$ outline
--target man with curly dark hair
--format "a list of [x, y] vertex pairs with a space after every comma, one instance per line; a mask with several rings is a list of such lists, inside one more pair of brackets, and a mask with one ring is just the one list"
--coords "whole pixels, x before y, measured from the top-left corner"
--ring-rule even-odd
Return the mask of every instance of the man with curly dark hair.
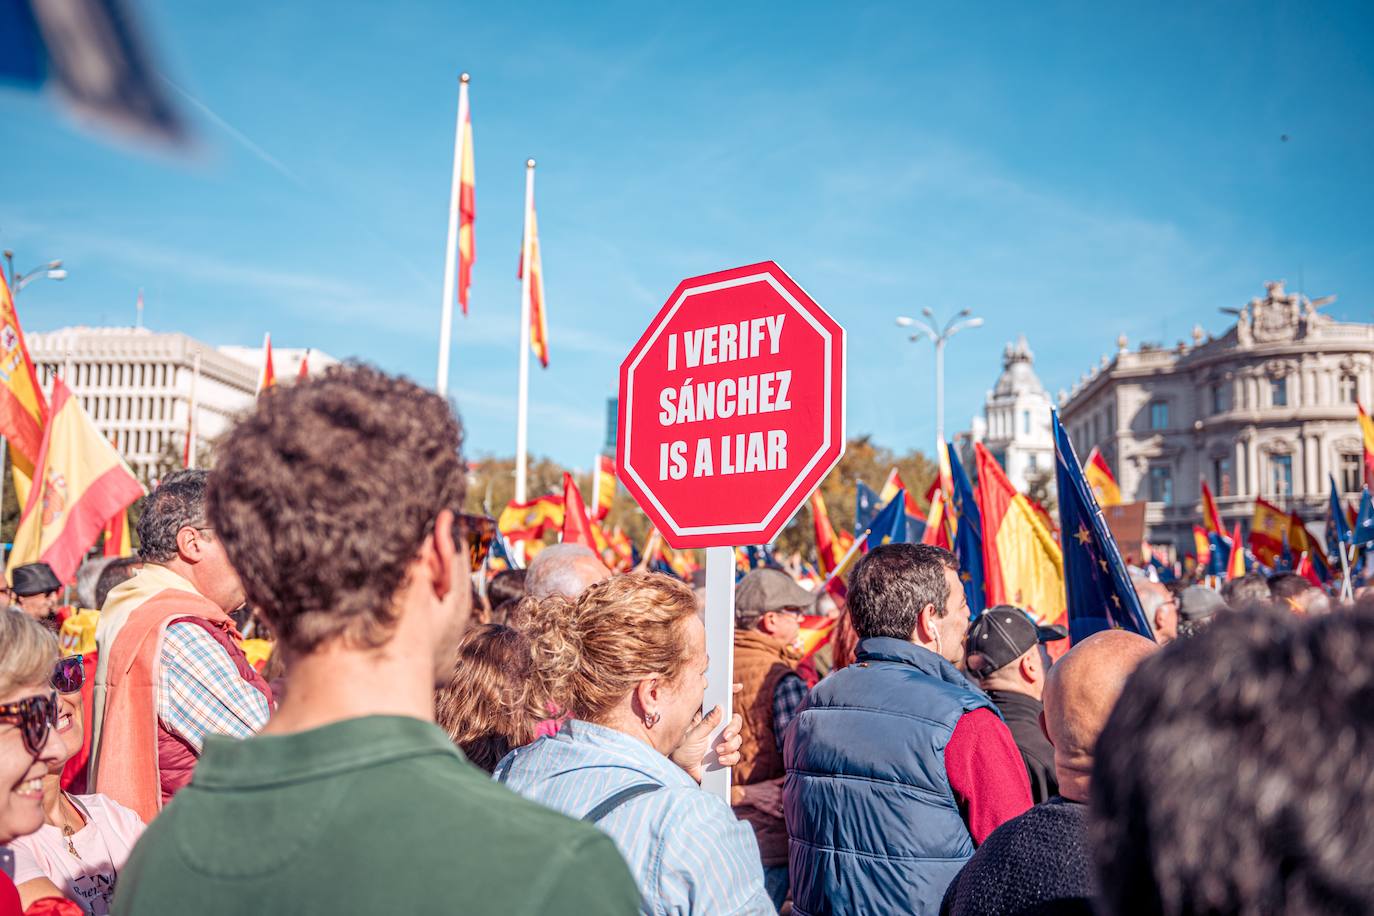
[[434, 689], [449, 676], [456, 646], [471, 613], [470, 567], [459, 518], [466, 483], [459, 423], [445, 400], [406, 380], [355, 365], [332, 368], [322, 377], [270, 392], [221, 441], [209, 493], [209, 523], [222, 538], [250, 601], [270, 624], [284, 657], [290, 690], [263, 733], [242, 743], [209, 739], [192, 783], [146, 832], [122, 877], [115, 913], [197, 912], [203, 914], [372, 913], [632, 913], [639, 895], [609, 836], [517, 797], [466, 762], [434, 720]]

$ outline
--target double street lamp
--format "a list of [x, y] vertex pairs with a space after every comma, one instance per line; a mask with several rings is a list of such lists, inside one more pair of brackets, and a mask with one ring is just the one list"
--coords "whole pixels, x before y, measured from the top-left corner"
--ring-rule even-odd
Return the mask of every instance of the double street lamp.
[[984, 323], [982, 317], [974, 317], [967, 308], [961, 310], [941, 328], [932, 310], [927, 307], [922, 309], [923, 318], [896, 317], [897, 326], [916, 329], [916, 333], [911, 335], [910, 340], [914, 342], [927, 337], [934, 343], [935, 351], [936, 401], [936, 425], [937, 439], [944, 440], [944, 348], [949, 339], [961, 330], [979, 327]]
[[6, 261], [12, 293], [16, 294], [33, 280], [43, 278], [60, 281], [67, 277], [67, 272], [62, 266], [63, 262], [59, 259], [53, 260], [22, 275], [16, 273], [13, 262], [13, 251], [8, 249], [3, 252]]

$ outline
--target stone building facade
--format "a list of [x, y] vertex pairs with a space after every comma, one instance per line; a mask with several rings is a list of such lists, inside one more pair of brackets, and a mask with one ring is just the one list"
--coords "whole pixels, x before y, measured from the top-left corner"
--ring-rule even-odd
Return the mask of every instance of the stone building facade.
[[[1007, 344], [1003, 353], [1003, 370], [994, 387], [986, 396], [983, 417], [972, 420], [971, 441], [981, 441], [1003, 467], [1013, 485], [1023, 492], [1029, 489], [1029, 481], [1038, 472], [1052, 472], [1054, 467], [1054, 445], [1051, 430], [1052, 400], [1033, 369], [1034, 356], [1023, 334], [1016, 342]], [[971, 462], [971, 455], [963, 456], [961, 447], [961, 457]]]
[[[218, 348], [178, 332], [163, 333], [128, 327], [74, 327], [24, 335], [44, 392], [50, 391], [53, 377], [60, 373], [103, 435], [111, 439], [137, 475], [148, 482], [156, 476], [159, 464], [172, 454], [179, 460], [185, 445], [195, 369], [199, 357], [199, 375], [194, 382], [198, 453], [226, 430], [233, 417], [253, 404], [261, 366], [261, 348]], [[303, 351], [275, 351], [274, 364], [279, 382], [293, 379]], [[308, 359], [312, 374], [338, 361], [315, 350]]]
[[1247, 533], [1257, 495], [1301, 516], [1318, 532], [1327, 512], [1330, 475], [1346, 499], [1357, 496], [1361, 487], [1362, 446], [1355, 403], [1369, 404], [1374, 390], [1374, 325], [1337, 322], [1318, 310], [1326, 302], [1287, 292], [1281, 282], [1271, 282], [1264, 295], [1235, 310], [1236, 324], [1214, 339], [1195, 327], [1192, 343], [1169, 348], [1146, 345], [1131, 351], [1120, 337], [1116, 356], [1104, 359], [1066, 395], [1061, 393], [1060, 414], [1081, 460], [1097, 445], [1116, 475], [1125, 500], [1146, 500], [1151, 542], [1191, 553], [1191, 527], [1201, 522], [1201, 480], [1208, 481], [1227, 527], [1239, 520]]

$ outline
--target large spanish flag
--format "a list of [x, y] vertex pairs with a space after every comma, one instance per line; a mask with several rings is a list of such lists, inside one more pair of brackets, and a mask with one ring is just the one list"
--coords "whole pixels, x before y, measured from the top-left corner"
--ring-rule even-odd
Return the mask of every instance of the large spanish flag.
[[1357, 403], [1357, 413], [1363, 445], [1363, 464], [1365, 485], [1374, 490], [1374, 422], [1366, 412], [1361, 404]]
[[1026, 610], [1043, 624], [1063, 623], [1066, 619], [1066, 599], [1061, 549], [1025, 495], [1016, 490], [997, 461], [980, 442], [974, 447], [978, 478], [978, 501], [982, 510], [984, 578], [988, 606], [1010, 604]]
[[561, 529], [564, 521], [563, 497], [554, 495], [547, 495], [522, 503], [510, 501], [498, 517], [498, 529], [511, 542], [540, 539], [546, 531]]
[[1260, 563], [1269, 567], [1274, 567], [1283, 551], [1286, 537], [1289, 533], [1290, 521], [1287, 513], [1262, 498], [1256, 498], [1252, 525], [1249, 537], [1250, 549]]
[[0, 270], [0, 435], [7, 440], [15, 473], [16, 495], [21, 506], [27, 502], [30, 484], [43, 442], [44, 429], [48, 415], [48, 408], [37, 379], [33, 363], [28, 352], [11, 293], [3, 274]]
[[1108, 464], [1098, 449], [1094, 447], [1089, 454], [1084, 470], [1084, 476], [1100, 507], [1120, 505], [1122, 501], [1121, 490]]
[[475, 261], [475, 172], [472, 129], [468, 96], [468, 81], [465, 74], [460, 87], [460, 107], [463, 113], [459, 197], [459, 219], [457, 297], [464, 315], [468, 314], [469, 294], [472, 267]]
[[61, 581], [70, 582], [87, 550], [94, 544], [111, 518], [147, 492], [109, 442], [100, 434], [80, 404], [59, 377], [53, 383], [51, 413], [36, 466], [37, 475], [18, 527], [6, 574], [16, 566], [39, 561], [47, 562]]
[[542, 366], [547, 368], [549, 361], [541, 255], [539, 242], [536, 211], [531, 197], [526, 220], [529, 236], [527, 245], [522, 241], [522, 253], [518, 278], [523, 278], [526, 256], [529, 260], [530, 278], [529, 286], [530, 308], [530, 344], [532, 352], [538, 357]]

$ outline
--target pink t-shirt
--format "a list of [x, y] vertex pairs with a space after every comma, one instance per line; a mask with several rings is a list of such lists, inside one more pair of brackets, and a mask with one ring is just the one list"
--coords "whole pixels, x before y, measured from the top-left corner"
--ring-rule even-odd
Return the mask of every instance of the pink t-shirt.
[[88, 815], [88, 824], [70, 837], [80, 858], [73, 856], [59, 827], [46, 824], [35, 833], [12, 841], [9, 845], [14, 853], [14, 881], [17, 886], [35, 878], [46, 877], [87, 912], [96, 916], [106, 916], [110, 911], [119, 870], [126, 862], [136, 841], [146, 827], [136, 814], [103, 794], [71, 796]]

